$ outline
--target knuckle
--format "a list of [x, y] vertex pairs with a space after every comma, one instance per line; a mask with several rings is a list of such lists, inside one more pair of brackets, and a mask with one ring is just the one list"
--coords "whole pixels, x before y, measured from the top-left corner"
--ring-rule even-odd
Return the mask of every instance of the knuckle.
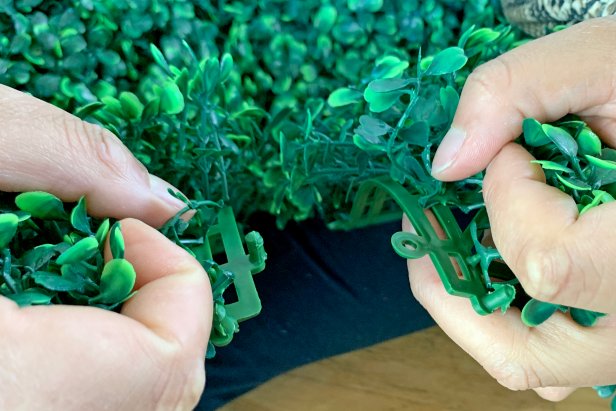
[[530, 296], [539, 300], [549, 302], [556, 302], [561, 301], [565, 290], [569, 289], [574, 275], [573, 261], [568, 241], [558, 240], [553, 242], [547, 249], [545, 246], [535, 251], [530, 251], [527, 256], [526, 267], [527, 270], [526, 275], [521, 281], [524, 289]]
[[[134, 175], [136, 171], [140, 179], [147, 179], [147, 171], [130, 153], [117, 136], [104, 128], [66, 115], [60, 115], [55, 122], [60, 130], [58, 134], [65, 137], [65, 144], [75, 162], [81, 162], [85, 160], [92, 166], [101, 165], [103, 170], [110, 173], [112, 177], [119, 179], [125, 179], [130, 175]], [[96, 170], [101, 172], [100, 168]]]
[[493, 370], [490, 374], [496, 379], [499, 384], [513, 391], [523, 391], [544, 386], [538, 374], [532, 366], [523, 366], [519, 364], [505, 364], [497, 370]]
[[[523, 353], [513, 348], [522, 346], [514, 341], [511, 345], [510, 351], [503, 351], [501, 346], [498, 345], [488, 348], [489, 353], [487, 366], [483, 366], [486, 370], [498, 383], [507, 388], [514, 391], [523, 391], [543, 386], [543, 382], [535, 367], [536, 362], [528, 361], [527, 355], [529, 354], [525, 347]], [[526, 347], [526, 342], [522, 345]]]
[[476, 68], [469, 76], [465, 84], [465, 88], [473, 88], [481, 95], [499, 100], [498, 91], [505, 90], [511, 84], [513, 71], [511, 61], [504, 55], [489, 61]]

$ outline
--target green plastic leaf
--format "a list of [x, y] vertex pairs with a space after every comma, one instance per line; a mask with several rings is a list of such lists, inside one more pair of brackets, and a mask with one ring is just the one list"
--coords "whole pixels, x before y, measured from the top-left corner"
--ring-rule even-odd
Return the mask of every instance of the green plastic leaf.
[[383, 0], [348, 0], [348, 6], [349, 10], [354, 11], [360, 11], [377, 12], [382, 8], [383, 4]]
[[220, 82], [224, 82], [229, 76], [233, 70], [234, 63], [233, 58], [230, 54], [226, 53], [222, 56], [222, 58], [220, 64]]
[[605, 314], [588, 310], [581, 309], [577, 308], [571, 308], [570, 313], [573, 320], [577, 323], [585, 327], [590, 327], [594, 326], [599, 318], [605, 316]]
[[359, 134], [373, 136], [380, 136], [384, 135], [392, 129], [388, 124], [381, 120], [367, 115], [362, 115], [359, 120], [361, 126], [354, 131]]
[[521, 318], [524, 324], [530, 327], [534, 327], [539, 325], [545, 321], [561, 307], [558, 305], [540, 301], [535, 299], [531, 299], [530, 301], [526, 303], [522, 310]]
[[587, 155], [585, 155], [585, 157], [588, 161], [591, 164], [597, 167], [609, 170], [616, 170], [616, 161], [606, 160], [601, 159], [593, 156]]
[[4, 296], [12, 300], [16, 303], [21, 307], [29, 306], [34, 305], [45, 305], [50, 304], [53, 295], [45, 292], [41, 289], [35, 288], [31, 288], [17, 294], [9, 294]]
[[375, 79], [380, 79], [395, 78], [400, 77], [409, 66], [410, 65], [408, 61], [404, 61], [396, 56], [386, 55], [376, 60], [376, 66], [373, 70], [371, 77]]
[[154, 44], [150, 44], [150, 51], [152, 55], [154, 60], [159, 66], [163, 68], [169, 73], [171, 72], [171, 71], [167, 62], [163, 54]]
[[362, 97], [362, 93], [356, 90], [351, 89], [347, 88], [340, 88], [331, 93], [327, 100], [328, 104], [332, 107], [339, 107], [355, 103], [359, 101]]
[[100, 294], [90, 300], [91, 303], [116, 304], [124, 301], [130, 295], [135, 283], [136, 277], [136, 273], [131, 263], [124, 259], [112, 259], [105, 264], [100, 281]]
[[329, 32], [333, 27], [336, 21], [338, 14], [336, 7], [330, 4], [323, 4], [319, 9], [314, 18], [314, 25], [316, 29], [322, 32]]
[[17, 231], [19, 220], [18, 216], [12, 213], [5, 213], [0, 215], [0, 249], [7, 247], [13, 238]]
[[541, 165], [542, 168], [546, 170], [557, 171], [563, 172], [571, 174], [575, 172], [571, 169], [565, 166], [560, 164], [553, 161], [543, 160], [532, 160], [531, 163], [537, 164]]
[[584, 155], [597, 156], [601, 154], [601, 141], [597, 135], [591, 130], [587, 128], [583, 128], [580, 132], [577, 137], [577, 141], [579, 146], [579, 152]]
[[85, 119], [97, 112], [106, 105], [102, 102], [98, 101], [86, 105], [82, 107], [81, 107], [75, 112], [75, 116], [76, 116], [82, 119]]
[[430, 65], [427, 69], [424, 74], [430, 76], [442, 75], [452, 73], [462, 68], [466, 63], [468, 59], [464, 54], [464, 50], [458, 47], [449, 47], [436, 54], [432, 60]]
[[121, 226], [120, 222], [116, 222], [111, 228], [109, 236], [109, 241], [110, 245], [111, 253], [114, 259], [123, 259], [125, 251], [125, 245], [123, 237], [121, 231]]
[[184, 97], [177, 84], [173, 81], [166, 81], [163, 85], [160, 91], [160, 110], [165, 113], [170, 114], [177, 114], [183, 111], [185, 106]]
[[543, 130], [547, 136], [558, 148], [564, 155], [570, 158], [576, 157], [578, 152], [578, 146], [575, 140], [567, 131], [562, 128], [553, 126], [548, 124], [543, 124], [542, 126]]
[[373, 91], [379, 93], [385, 93], [402, 89], [411, 83], [411, 79], [391, 78], [385, 79], [379, 79], [371, 81], [367, 86]]
[[84, 292], [85, 290], [85, 281], [79, 281], [74, 278], [67, 278], [54, 273], [44, 272], [35, 272], [32, 276], [36, 284], [37, 284], [49, 290], [61, 292], [73, 291]]
[[585, 182], [575, 178], [565, 178], [558, 174], [556, 174], [556, 176], [561, 183], [567, 187], [574, 190], [583, 191], [588, 191], [593, 190], [591, 186]]
[[545, 145], [551, 142], [544, 130], [541, 123], [536, 120], [532, 118], [526, 118], [523, 122], [523, 131], [525, 144], [531, 147], [537, 147]]
[[372, 112], [379, 113], [386, 111], [399, 101], [399, 99], [404, 93], [400, 91], [385, 93], [376, 92], [369, 87], [368, 86], [364, 92], [364, 99], [369, 103], [369, 107]]
[[76, 243], [61, 254], [56, 261], [58, 265], [72, 264], [90, 259], [92, 257], [99, 251], [98, 248], [99, 244], [95, 237], [86, 237]]
[[77, 204], [73, 209], [70, 215], [70, 221], [72, 226], [77, 230], [88, 235], [92, 234], [89, 221], [87, 214], [86, 203], [85, 197], [81, 197]]
[[18, 208], [31, 214], [32, 217], [44, 219], [65, 219], [67, 218], [62, 201], [53, 195], [45, 192], [36, 191], [19, 194], [15, 199], [15, 202]]
[[30, 268], [32, 271], [36, 271], [47, 264], [56, 254], [56, 247], [52, 244], [42, 244], [32, 249], [25, 253], [22, 257], [22, 264], [26, 267]]
[[440, 99], [441, 104], [447, 116], [449, 123], [453, 120], [459, 101], [459, 95], [457, 91], [453, 87], [449, 86], [441, 88], [439, 93]]
[[132, 119], [140, 119], [144, 110], [144, 105], [135, 94], [127, 91], [124, 91], [120, 94], [118, 99], [121, 105], [121, 107], [127, 118]]
[[377, 136], [372, 137], [368, 137], [358, 134], [354, 134], [353, 138], [353, 142], [356, 146], [365, 151], [381, 151], [385, 152], [387, 149], [384, 140]]
[[429, 141], [429, 134], [430, 132], [428, 123], [424, 121], [420, 121], [414, 123], [409, 127], [401, 129], [398, 135], [407, 143], [413, 145], [421, 147], [426, 147]]
[[105, 219], [101, 224], [97, 230], [95, 236], [99, 244], [99, 245], [103, 245], [105, 241], [110, 228], [110, 221], [109, 219]]

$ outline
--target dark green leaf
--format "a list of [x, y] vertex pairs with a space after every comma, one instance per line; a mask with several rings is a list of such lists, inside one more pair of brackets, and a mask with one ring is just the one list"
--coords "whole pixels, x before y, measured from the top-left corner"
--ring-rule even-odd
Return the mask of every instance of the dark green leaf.
[[532, 118], [526, 118], [523, 122], [524, 141], [528, 146], [533, 147], [537, 147], [542, 146], [548, 144], [550, 140], [544, 131], [541, 124], [536, 120]]
[[597, 312], [576, 308], [571, 308], [570, 313], [573, 320], [577, 323], [585, 327], [591, 327], [595, 325], [597, 320], [601, 317], [606, 315], [605, 314]]
[[578, 148], [577, 142], [575, 140], [568, 132], [561, 128], [552, 126], [548, 124], [542, 125], [543, 130], [547, 136], [558, 148], [564, 155], [570, 158], [577, 156]]
[[8, 298], [12, 300], [16, 303], [21, 307], [29, 306], [34, 305], [46, 305], [50, 303], [53, 296], [52, 294], [48, 293], [41, 289], [35, 288], [31, 288], [17, 294], [12, 294], [4, 295]]
[[545, 321], [561, 307], [558, 305], [540, 301], [535, 299], [531, 299], [523, 308], [521, 318], [524, 324], [530, 327], [534, 327], [540, 325]]
[[86, 201], [85, 197], [81, 197], [77, 204], [73, 209], [70, 216], [70, 221], [72, 226], [77, 230], [88, 235], [92, 235], [88, 215], [87, 217]]
[[46, 272], [36, 272], [31, 275], [32, 277], [37, 284], [49, 290], [61, 292], [72, 291], [84, 292], [85, 282], [63, 277], [57, 274]]

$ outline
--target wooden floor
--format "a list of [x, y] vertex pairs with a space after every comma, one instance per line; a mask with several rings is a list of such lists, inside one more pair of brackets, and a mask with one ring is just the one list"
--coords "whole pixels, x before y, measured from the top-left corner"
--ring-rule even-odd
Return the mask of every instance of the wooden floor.
[[476, 410], [503, 411], [609, 411], [609, 402], [597, 397], [592, 389], [579, 390], [562, 403], [552, 403], [541, 399], [532, 392], [512, 392], [502, 387], [488, 376], [482, 368], [448, 339], [440, 329], [432, 328], [427, 330], [361, 350], [317, 362], [289, 372], [248, 393], [221, 409], [225, 411], [384, 411], [402, 410], [423, 411], [472, 411]]

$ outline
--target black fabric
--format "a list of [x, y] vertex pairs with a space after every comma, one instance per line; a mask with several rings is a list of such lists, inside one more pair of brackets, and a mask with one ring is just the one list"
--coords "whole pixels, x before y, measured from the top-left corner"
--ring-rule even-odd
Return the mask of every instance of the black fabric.
[[405, 261], [393, 252], [389, 240], [393, 233], [400, 230], [399, 222], [347, 232], [331, 232], [319, 221], [310, 221], [299, 224], [292, 223], [283, 231], [276, 230], [274, 220], [268, 216], [257, 216], [250, 225], [264, 236], [268, 256], [267, 269], [255, 277], [263, 307], [261, 314], [255, 318], [240, 324], [240, 331], [228, 347], [218, 348], [216, 358], [207, 362], [207, 386], [197, 410], [213, 410], [262, 383], [290, 369], [331, 356], [368, 346], [430, 326], [434, 323], [410, 293]]

